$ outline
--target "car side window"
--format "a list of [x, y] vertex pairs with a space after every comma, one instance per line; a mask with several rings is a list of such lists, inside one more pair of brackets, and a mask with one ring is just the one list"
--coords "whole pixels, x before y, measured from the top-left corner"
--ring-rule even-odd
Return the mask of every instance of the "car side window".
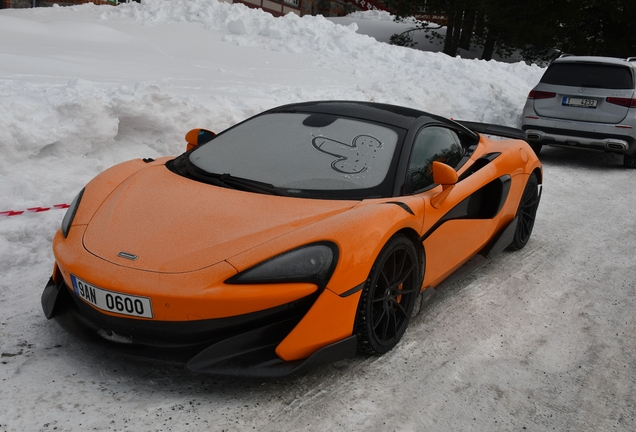
[[423, 189], [433, 184], [432, 161], [442, 162], [456, 169], [466, 152], [456, 132], [450, 129], [439, 126], [430, 126], [424, 128], [420, 131], [415, 139], [410, 157], [407, 175], [407, 181], [408, 189], [413, 192]]

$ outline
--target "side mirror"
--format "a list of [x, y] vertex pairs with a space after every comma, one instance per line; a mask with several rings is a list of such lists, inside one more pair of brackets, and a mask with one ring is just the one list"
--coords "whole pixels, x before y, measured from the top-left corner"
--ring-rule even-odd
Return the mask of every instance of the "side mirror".
[[443, 189], [447, 189], [447, 188], [456, 184], [458, 180], [458, 176], [456, 171], [448, 165], [437, 161], [433, 161], [432, 164], [433, 178], [434, 182], [438, 184], [443, 186]]
[[435, 208], [439, 208], [439, 207], [450, 193], [452, 189], [458, 181], [458, 176], [456, 171], [450, 166], [440, 162], [434, 161], [432, 164], [433, 178], [434, 182], [442, 186], [442, 191], [431, 199], [431, 205]]
[[194, 148], [199, 145], [204, 144], [208, 142], [213, 139], [217, 135], [213, 132], [205, 129], [199, 128], [190, 130], [185, 136], [185, 140], [189, 143], [187, 145], [186, 152]]

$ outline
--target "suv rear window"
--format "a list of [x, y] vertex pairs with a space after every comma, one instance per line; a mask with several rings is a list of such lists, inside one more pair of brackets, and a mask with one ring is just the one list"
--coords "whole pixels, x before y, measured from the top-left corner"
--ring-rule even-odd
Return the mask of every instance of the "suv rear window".
[[634, 89], [633, 77], [629, 68], [620, 66], [598, 64], [580, 63], [554, 63], [547, 69], [540, 82], [547, 84], [593, 88], [616, 89]]

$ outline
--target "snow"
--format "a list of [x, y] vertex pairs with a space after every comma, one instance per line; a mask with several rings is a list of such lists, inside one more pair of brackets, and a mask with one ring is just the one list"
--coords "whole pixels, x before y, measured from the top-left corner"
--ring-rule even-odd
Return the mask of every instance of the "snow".
[[[326, 18], [331, 22], [345, 26], [356, 25], [358, 33], [370, 36], [380, 42], [390, 43], [391, 36], [403, 34], [411, 36], [414, 49], [425, 51], [442, 51], [446, 34], [446, 27], [432, 22], [421, 22], [411, 17], [398, 18], [385, 11], [362, 11], [353, 13], [343, 17], [334, 17]], [[482, 57], [484, 45], [473, 42], [469, 49], [458, 48], [458, 56], [465, 59], [477, 59]], [[522, 60], [521, 53], [517, 50], [513, 50], [511, 54], [504, 59], [495, 51], [492, 56], [495, 60], [510, 62], [518, 62]]]
[[[0, 217], [0, 431], [169, 430], [496, 430], [634, 430], [636, 419], [635, 305], [633, 245], [636, 241], [635, 173], [622, 168], [619, 156], [545, 148], [541, 155], [545, 168], [544, 192], [533, 237], [523, 251], [503, 254], [450, 287], [412, 323], [399, 347], [381, 357], [360, 356], [298, 376], [274, 381], [223, 378], [192, 374], [182, 369], [136, 361], [83, 345], [43, 316], [39, 298], [52, 269], [51, 240], [63, 217], [63, 210]], [[177, 154], [185, 150], [184, 134], [194, 126], [219, 131], [265, 109], [291, 102], [326, 99], [365, 100], [410, 106], [453, 118], [518, 126], [525, 97], [544, 71], [538, 66], [454, 58], [438, 53], [391, 46], [361, 33], [377, 34], [391, 20], [377, 11], [349, 17], [343, 26], [321, 17], [273, 17], [260, 11], [210, 0], [150, 0], [113, 7], [87, 6], [0, 10], [0, 212], [70, 202], [87, 181], [109, 166], [127, 159]]]

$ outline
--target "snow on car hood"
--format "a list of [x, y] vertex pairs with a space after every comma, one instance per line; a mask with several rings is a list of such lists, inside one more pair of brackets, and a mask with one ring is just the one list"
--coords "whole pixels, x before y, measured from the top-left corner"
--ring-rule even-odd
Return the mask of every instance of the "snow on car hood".
[[324, 218], [351, 208], [356, 203], [348, 201], [313, 200], [265, 195], [222, 188], [200, 183], [174, 174], [162, 164], [141, 171], [118, 186], [101, 205], [87, 226], [83, 240], [85, 248], [98, 257], [122, 266], [157, 272], [175, 273], [192, 271], [215, 264], [259, 244], [280, 236]]

